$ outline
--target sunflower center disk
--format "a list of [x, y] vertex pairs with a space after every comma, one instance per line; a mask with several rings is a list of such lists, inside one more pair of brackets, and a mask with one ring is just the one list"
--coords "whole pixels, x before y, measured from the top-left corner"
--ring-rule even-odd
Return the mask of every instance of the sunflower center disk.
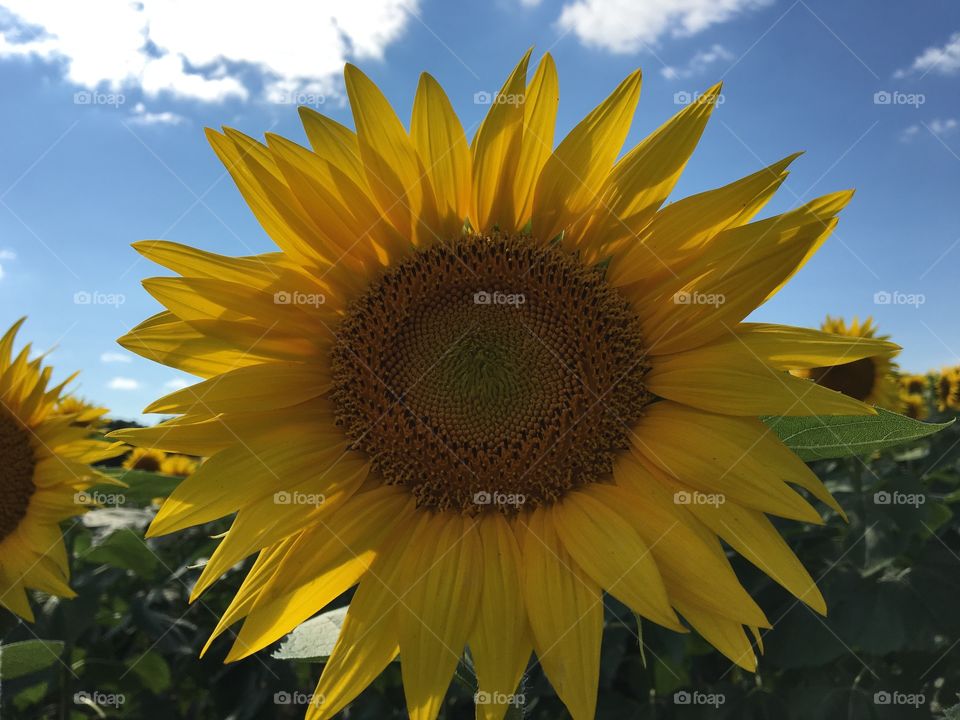
[[475, 236], [424, 251], [384, 275], [351, 308], [340, 329], [334, 356], [335, 399], [339, 421], [357, 449], [367, 453], [384, 482], [409, 486], [422, 508], [459, 510], [471, 514], [492, 510], [508, 513], [554, 501], [570, 489], [610, 477], [614, 453], [627, 447], [627, 429], [650, 398], [642, 382], [647, 368], [638, 322], [624, 299], [605, 284], [601, 274], [557, 249], [533, 247], [529, 239], [496, 236]]
[[818, 384], [842, 393], [859, 400], [866, 400], [873, 390], [876, 379], [876, 369], [872, 358], [864, 358], [852, 362], [836, 366], [814, 368], [810, 370], [810, 377]]
[[15, 531], [26, 514], [35, 488], [33, 480], [36, 463], [29, 433], [20, 423], [5, 410], [0, 408], [0, 475], [0, 542]]

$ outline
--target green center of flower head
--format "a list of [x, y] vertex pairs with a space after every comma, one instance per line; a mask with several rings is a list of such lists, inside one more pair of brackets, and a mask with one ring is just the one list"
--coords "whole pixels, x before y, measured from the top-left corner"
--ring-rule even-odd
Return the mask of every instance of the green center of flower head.
[[876, 382], [876, 367], [872, 358], [865, 358], [837, 366], [814, 368], [810, 370], [810, 377], [818, 384], [862, 401], [868, 400], [873, 390]]
[[33, 480], [36, 461], [28, 430], [4, 408], [0, 408], [0, 488], [0, 543], [15, 530], [26, 515], [35, 487]]
[[367, 453], [383, 482], [408, 486], [422, 507], [477, 513], [493, 509], [508, 513], [554, 501], [573, 488], [610, 477], [614, 453], [627, 448], [629, 428], [650, 398], [642, 380], [648, 368], [638, 322], [625, 300], [605, 283], [602, 274], [556, 248], [535, 246], [530, 240], [496, 235], [469, 237], [423, 251], [383, 275], [351, 307], [340, 328], [333, 358], [337, 417], [356, 449]]

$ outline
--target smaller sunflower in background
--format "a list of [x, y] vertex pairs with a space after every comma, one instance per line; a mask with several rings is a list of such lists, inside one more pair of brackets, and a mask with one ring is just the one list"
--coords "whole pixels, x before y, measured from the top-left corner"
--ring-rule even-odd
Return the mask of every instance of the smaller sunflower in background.
[[59, 399], [54, 411], [61, 415], [72, 417], [72, 423], [77, 426], [88, 427], [94, 430], [101, 425], [104, 417], [109, 411], [107, 408], [99, 407], [75, 395], [67, 395]]
[[184, 455], [174, 454], [166, 457], [161, 463], [160, 468], [160, 472], [167, 475], [182, 477], [187, 477], [193, 474], [199, 465], [196, 459]]
[[960, 410], [960, 367], [952, 367], [943, 369], [935, 381], [935, 392], [938, 411], [943, 412], [950, 410]]
[[924, 395], [929, 386], [929, 381], [927, 375], [913, 374], [903, 374], [899, 376], [900, 390], [902, 394], [911, 395]]
[[[892, 360], [900, 351], [899, 347], [889, 343], [879, 354], [861, 358], [848, 363], [823, 367], [815, 367], [794, 371], [795, 375], [808, 378], [820, 385], [875, 406], [897, 411], [901, 405], [896, 377], [897, 366]], [[879, 335], [872, 319], [868, 317], [861, 323], [856, 316], [848, 326], [844, 318], [827, 317], [820, 327], [824, 332], [854, 338], [865, 338], [889, 341], [889, 335]]]
[[160, 472], [163, 464], [168, 457], [165, 452], [149, 448], [134, 448], [123, 462], [123, 467], [128, 470], [138, 470], [148, 472]]
[[923, 394], [909, 393], [901, 392], [900, 397], [901, 404], [900, 411], [903, 415], [916, 420], [923, 420], [927, 418], [929, 414], [929, 409], [927, 399]]
[[109, 443], [90, 438], [90, 429], [72, 422], [77, 416], [59, 411], [65, 386], [74, 376], [51, 388], [52, 367], [42, 365], [43, 357], [30, 360], [31, 346], [27, 345], [17, 354], [12, 353], [15, 336], [23, 322], [21, 318], [0, 339], [0, 523], [0, 605], [32, 623], [33, 617], [27, 594], [28, 588], [68, 598], [76, 595], [69, 586], [69, 565], [59, 523], [86, 510], [85, 491], [94, 484], [118, 484], [89, 465], [119, 455], [124, 451], [122, 443]]

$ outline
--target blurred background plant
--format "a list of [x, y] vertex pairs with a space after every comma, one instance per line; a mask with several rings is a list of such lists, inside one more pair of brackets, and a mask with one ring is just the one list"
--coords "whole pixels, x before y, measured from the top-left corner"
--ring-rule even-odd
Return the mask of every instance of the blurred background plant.
[[[605, 719], [688, 718], [796, 719], [957, 717], [960, 668], [960, 428], [955, 424], [938, 434], [867, 457], [817, 461], [813, 465], [848, 513], [849, 523], [828, 510], [824, 526], [778, 523], [787, 540], [820, 585], [830, 609], [822, 619], [740, 557], [734, 560], [738, 573], [775, 626], [763, 634], [764, 653], [757, 676], [738, 669], [693, 633], [681, 636], [637, 619], [608, 597], [597, 717]], [[335, 610], [305, 624], [272, 650], [228, 666], [222, 662], [233, 639], [226, 632], [201, 659], [201, 650], [245, 574], [239, 566], [198, 602], [189, 605], [190, 589], [228, 523], [220, 522], [178, 533], [174, 538], [144, 539], [143, 532], [163, 498], [196, 466], [196, 459], [179, 456], [150, 457], [150, 470], [137, 469], [144, 456], [132, 453], [105, 470], [128, 484], [128, 490], [106, 485], [88, 491], [101, 508], [64, 524], [77, 599], [37, 598], [37, 623], [29, 626], [7, 613], [0, 615], [0, 717], [11, 720], [61, 720], [92, 717], [233, 719], [302, 718], [343, 613]], [[933, 422], [952, 418], [957, 407], [956, 370], [904, 378], [900, 390]], [[394, 663], [342, 716], [351, 720], [406, 718], [398, 663]], [[538, 667], [531, 665], [509, 717], [554, 720], [567, 714]], [[474, 717], [472, 673], [466, 658], [441, 716], [452, 719]]]

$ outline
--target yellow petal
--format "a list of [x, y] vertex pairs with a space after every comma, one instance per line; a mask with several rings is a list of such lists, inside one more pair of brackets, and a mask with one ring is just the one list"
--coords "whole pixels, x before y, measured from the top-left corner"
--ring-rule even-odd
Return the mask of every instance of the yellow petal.
[[[578, 566], [591, 577], [600, 587], [620, 600], [635, 612], [655, 622], [681, 632], [683, 628], [672, 609], [657, 564], [649, 546], [624, 518], [596, 497], [591, 490], [570, 493], [552, 507], [553, 521], [562, 543]], [[656, 537], [654, 542], [665, 539]]]
[[684, 617], [703, 638], [736, 664], [750, 672], [756, 672], [757, 659], [751, 643], [744, 630], [743, 624], [711, 612], [692, 603], [679, 602], [678, 609]]
[[731, 415], [759, 416], [768, 415], [803, 416], [826, 415], [871, 415], [877, 412], [866, 404], [835, 391], [767, 365], [736, 335], [731, 343], [724, 338], [685, 352], [657, 356], [650, 371], [644, 379], [648, 389], [657, 396], [712, 412]]
[[501, 513], [493, 512], [481, 516], [478, 528], [482, 542], [483, 560], [480, 602], [475, 623], [469, 637], [469, 644], [478, 680], [477, 714], [479, 720], [501, 720], [508, 708], [510, 696], [514, 694], [530, 658], [532, 645], [521, 586], [522, 559], [514, 531]]
[[524, 105], [523, 128], [520, 152], [514, 183], [514, 228], [521, 229], [531, 220], [536, 183], [545, 163], [552, 153], [559, 93], [558, 77], [553, 58], [547, 53], [543, 57], [531, 81], [527, 86]]
[[422, 159], [436, 195], [442, 230], [441, 235], [445, 240], [458, 237], [468, 215], [472, 192], [472, 180], [471, 157], [463, 128], [441, 86], [431, 75], [425, 73], [421, 75], [413, 107], [410, 132], [414, 146]]
[[313, 150], [318, 156], [334, 165], [350, 179], [357, 187], [366, 188], [366, 182], [356, 134], [341, 124], [305, 106], [300, 106], [299, 113], [304, 129]]
[[599, 198], [604, 181], [613, 166], [627, 136], [640, 92], [641, 74], [639, 70], [630, 75], [565, 137], [545, 164], [535, 190], [533, 214], [533, 235], [542, 242], [549, 242], [593, 207]]
[[523, 589], [537, 657], [552, 685], [574, 720], [591, 720], [595, 715], [599, 677], [600, 648], [603, 625], [603, 606], [600, 588], [574, 561], [560, 541], [551, 514], [543, 509], [536, 509], [525, 517], [526, 530], [522, 544], [524, 561]]
[[521, 152], [524, 115], [524, 93], [526, 82], [527, 65], [532, 51], [528, 50], [511, 74], [495, 98], [489, 111], [479, 128], [472, 144], [473, 162], [473, 202], [474, 210], [471, 216], [475, 231], [486, 232], [496, 226], [507, 232], [518, 230], [513, 225], [516, 215], [514, 208], [514, 184]]
[[785, 370], [832, 366], [853, 362], [864, 358], [877, 356], [892, 357], [901, 349], [898, 345], [881, 338], [843, 336], [806, 328], [760, 323], [742, 323], [735, 330], [736, 337], [720, 341], [728, 344], [741, 343], [767, 364]]
[[345, 69], [345, 82], [356, 127], [360, 153], [369, 187], [381, 210], [400, 234], [419, 247], [432, 244], [440, 230], [436, 202], [429, 178], [409, 136], [387, 100], [373, 82], [355, 66], [348, 64]]

